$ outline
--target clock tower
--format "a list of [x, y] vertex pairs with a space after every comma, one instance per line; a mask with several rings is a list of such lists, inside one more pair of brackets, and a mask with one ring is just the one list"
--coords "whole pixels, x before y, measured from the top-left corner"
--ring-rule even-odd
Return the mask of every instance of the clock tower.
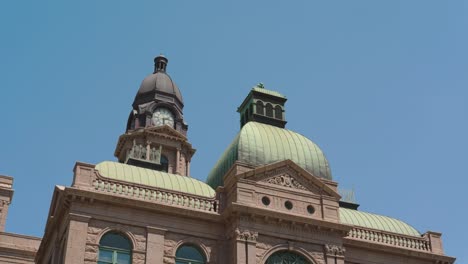
[[153, 73], [147, 76], [142, 82], [133, 102], [132, 107], [127, 123], [126, 132], [120, 136], [114, 155], [118, 158], [119, 162], [155, 170], [186, 176], [190, 176], [190, 161], [195, 151], [192, 147], [187, 138], [187, 134], [188, 126], [185, 121], [183, 115], [183, 108], [184, 104], [181, 92], [166, 71], [168, 59], [161, 55], [154, 59], [155, 64]]

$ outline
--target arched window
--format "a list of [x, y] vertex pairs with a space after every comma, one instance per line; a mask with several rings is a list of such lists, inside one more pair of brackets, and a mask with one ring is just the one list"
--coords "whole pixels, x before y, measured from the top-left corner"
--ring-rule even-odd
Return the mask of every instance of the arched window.
[[183, 245], [177, 249], [176, 254], [176, 264], [204, 264], [206, 263], [206, 259], [204, 255], [202, 254], [198, 248], [192, 245]]
[[278, 119], [282, 120], [283, 119], [282, 114], [283, 114], [282, 111], [283, 113], [281, 106], [277, 105], [276, 107], [275, 105], [275, 118]]
[[256, 113], [260, 115], [264, 115], [264, 109], [263, 102], [261, 101], [257, 101], [256, 104]]
[[130, 242], [128, 238], [119, 233], [113, 232], [106, 233], [101, 239], [99, 246], [99, 255], [98, 264], [131, 264], [131, 253], [132, 247]]
[[280, 251], [273, 254], [269, 257], [265, 263], [266, 264], [310, 264], [310, 262], [300, 255], [297, 254], [289, 251]]
[[165, 172], [168, 172], [168, 167], [169, 163], [167, 157], [163, 155], [161, 155], [160, 164], [161, 162], [161, 170]]
[[266, 116], [269, 117], [273, 117], [273, 108], [271, 104], [269, 103], [267, 103], [266, 106]]

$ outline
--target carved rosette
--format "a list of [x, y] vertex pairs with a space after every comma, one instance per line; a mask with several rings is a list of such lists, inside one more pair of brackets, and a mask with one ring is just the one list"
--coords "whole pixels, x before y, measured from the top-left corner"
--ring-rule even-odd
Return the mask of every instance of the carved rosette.
[[248, 231], [250, 230], [244, 230], [242, 231], [238, 228], [236, 228], [235, 231], [235, 235], [238, 240], [241, 240], [251, 242], [256, 242], [258, 237], [258, 232]]
[[281, 174], [283, 175], [278, 175], [265, 179], [264, 181], [271, 184], [279, 185], [285, 187], [294, 188], [292, 189], [308, 190], [294, 178], [288, 174]]
[[344, 256], [346, 250], [345, 249], [343, 246], [328, 244], [326, 244], [325, 247], [325, 251], [327, 255], [338, 256]]

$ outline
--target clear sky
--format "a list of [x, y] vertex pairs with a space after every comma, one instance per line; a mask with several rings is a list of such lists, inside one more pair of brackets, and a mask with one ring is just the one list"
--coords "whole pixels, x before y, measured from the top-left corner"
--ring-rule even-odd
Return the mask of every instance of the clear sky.
[[287, 127], [309, 137], [323, 149], [329, 160], [334, 178], [343, 188], [354, 188], [361, 210], [392, 216], [406, 221], [422, 232], [429, 230], [442, 232], [446, 254], [458, 257], [458, 263], [468, 263], [466, 247], [468, 201], [467, 197], [468, 101], [468, 3], [464, 1], [395, 0], [386, 1], [167, 1], [23, 1], [0, 1], [0, 111], [3, 117], [0, 133], [0, 174], [13, 176], [15, 192], [7, 223], [7, 231], [38, 236], [42, 236], [54, 185], [71, 185], [73, 165], [77, 161], [96, 163], [105, 160], [115, 160], [113, 153], [118, 137], [124, 130], [133, 99], [143, 78], [153, 70], [153, 57], [163, 52], [169, 59], [168, 72], [181, 89], [185, 102], [185, 117], [189, 125], [189, 139], [197, 150], [192, 162], [192, 175], [204, 180], [217, 159], [239, 130], [239, 119], [236, 110], [252, 86], [261, 81], [270, 89], [279, 91], [289, 97], [286, 106]]

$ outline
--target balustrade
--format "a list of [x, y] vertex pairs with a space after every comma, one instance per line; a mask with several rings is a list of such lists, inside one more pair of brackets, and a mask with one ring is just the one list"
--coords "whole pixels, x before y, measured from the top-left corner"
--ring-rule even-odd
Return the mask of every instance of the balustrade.
[[355, 227], [349, 232], [348, 237], [361, 240], [365, 240], [379, 243], [388, 244], [394, 246], [424, 251], [431, 251], [431, 249], [429, 241], [423, 237], [413, 237], [384, 232], [385, 231], [374, 230], [357, 227]]
[[124, 184], [105, 179], [95, 179], [93, 182], [93, 186], [95, 190], [108, 192], [135, 198], [166, 204], [192, 208], [194, 209], [206, 211], [217, 212], [217, 207], [216, 209], [217, 202], [215, 199], [205, 198], [198, 196], [174, 192], [167, 190], [148, 188], [140, 186], [128, 184]]

